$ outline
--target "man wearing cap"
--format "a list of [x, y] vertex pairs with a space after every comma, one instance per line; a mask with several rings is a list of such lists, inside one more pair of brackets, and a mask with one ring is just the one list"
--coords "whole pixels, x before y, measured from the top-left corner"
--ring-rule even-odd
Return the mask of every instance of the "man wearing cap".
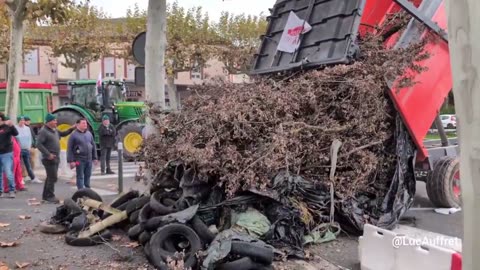
[[57, 120], [55, 115], [51, 114], [47, 114], [45, 118], [45, 124], [38, 133], [37, 140], [37, 147], [42, 155], [42, 163], [45, 168], [47, 177], [46, 178], [43, 191], [42, 198], [44, 202], [55, 203], [59, 203], [59, 200], [56, 198], [54, 193], [55, 189], [55, 184], [58, 178], [58, 169], [60, 161], [59, 154], [60, 156], [60, 137], [67, 136], [75, 130], [75, 126], [65, 131], [61, 131], [57, 130]]
[[101, 152], [101, 175], [108, 174], [115, 174], [111, 169], [110, 164], [111, 152], [114, 147], [116, 134], [116, 131], [113, 125], [110, 123], [108, 114], [102, 117], [102, 124], [98, 129]]
[[13, 148], [12, 137], [18, 135], [18, 132], [9, 118], [3, 114], [0, 114], [0, 172], [4, 172], [7, 176], [9, 189], [9, 194], [4, 193], [3, 181], [0, 181], [0, 197], [4, 197], [15, 198], [15, 187], [16, 189], [15, 181], [13, 173]]
[[18, 124], [16, 127], [18, 134], [16, 137], [20, 145], [21, 149], [21, 159], [22, 159], [28, 174], [30, 178], [32, 183], [37, 183], [42, 184], [40, 183], [44, 183], [38, 179], [35, 175], [32, 168], [30, 161], [30, 150], [33, 144], [33, 140], [32, 133], [30, 127], [25, 125], [25, 116], [19, 116], [17, 120], [18, 120]]

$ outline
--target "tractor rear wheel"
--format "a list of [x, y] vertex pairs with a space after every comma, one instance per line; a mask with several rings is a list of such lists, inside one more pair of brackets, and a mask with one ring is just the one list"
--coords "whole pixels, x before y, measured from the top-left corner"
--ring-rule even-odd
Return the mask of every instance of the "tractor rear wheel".
[[130, 122], [120, 127], [118, 131], [118, 141], [123, 143], [123, 155], [126, 161], [131, 160], [135, 158], [135, 153], [139, 150], [143, 140], [142, 133], [142, 128], [140, 124], [135, 122]]
[[427, 180], [426, 187], [427, 193], [430, 200], [436, 207], [452, 208], [453, 207], [460, 207], [461, 203], [460, 174], [460, 164], [458, 158], [445, 156], [435, 162], [433, 170], [429, 175]]
[[[64, 111], [60, 111], [54, 114], [57, 116], [57, 129], [61, 131], [64, 131], [69, 129], [76, 124], [77, 120], [81, 119], [83, 117], [78, 113], [73, 111], [69, 111], [68, 110]], [[60, 146], [61, 150], [67, 150], [67, 145], [69, 136], [65, 136], [67, 137], [61, 137], [60, 140]]]

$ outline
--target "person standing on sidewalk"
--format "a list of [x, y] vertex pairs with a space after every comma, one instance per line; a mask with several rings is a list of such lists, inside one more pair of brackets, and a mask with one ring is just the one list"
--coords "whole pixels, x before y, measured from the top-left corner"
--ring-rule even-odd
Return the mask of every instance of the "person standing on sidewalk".
[[[13, 150], [12, 137], [18, 135], [18, 132], [9, 118], [2, 113], [0, 116], [0, 172], [4, 172], [7, 176], [9, 188], [9, 198], [15, 198], [15, 189], [16, 187], [14, 179], [13, 170]], [[7, 197], [7, 195], [4, 191], [3, 186], [4, 188], [3, 181], [0, 181], [0, 197]]]
[[[20, 191], [25, 191], [29, 190], [25, 187], [25, 185], [21, 169], [21, 149], [20, 144], [16, 138], [12, 137], [13, 168], [12, 169], [14, 177], [15, 183], [15, 188], [16, 188], [15, 192]], [[8, 180], [7, 175], [3, 172], [4, 192], [6, 194], [9, 190], [8, 185]]]
[[59, 154], [60, 156], [60, 137], [67, 136], [75, 130], [75, 126], [65, 131], [57, 131], [57, 123], [56, 116], [52, 114], [47, 114], [45, 118], [45, 124], [38, 133], [37, 142], [37, 147], [42, 155], [42, 163], [45, 167], [47, 178], [46, 176], [42, 197], [43, 202], [55, 203], [59, 203], [59, 201], [55, 196], [55, 184], [58, 178], [58, 169], [60, 161]]
[[32, 168], [30, 160], [30, 152], [32, 147], [33, 141], [32, 133], [30, 127], [25, 125], [25, 116], [19, 116], [17, 120], [18, 120], [18, 124], [16, 128], [19, 134], [16, 137], [20, 145], [21, 149], [21, 160], [23, 161], [26, 170], [30, 178], [30, 182], [35, 183], [42, 184], [40, 183], [44, 183], [38, 179], [35, 175]]
[[101, 175], [110, 174], [115, 174], [111, 169], [110, 165], [111, 153], [115, 143], [116, 133], [115, 127], [110, 123], [108, 114], [102, 117], [102, 126], [101, 124], [98, 130], [101, 152]]
[[32, 169], [36, 168], [35, 167], [36, 161], [36, 156], [37, 154], [35, 149], [36, 147], [36, 135], [33, 129], [30, 125], [31, 124], [31, 120], [29, 116], [27, 115], [24, 116], [25, 121], [25, 125], [30, 128], [32, 139], [32, 146], [30, 149], [30, 164]]
[[92, 134], [88, 129], [88, 125], [86, 119], [82, 118], [77, 121], [77, 129], [70, 137], [68, 141], [67, 156], [67, 160], [70, 165], [71, 170], [76, 167], [76, 180], [77, 188], [81, 189], [86, 187], [90, 189], [90, 178], [92, 173], [93, 165], [92, 166], [93, 160], [97, 165], [97, 154], [96, 145]]

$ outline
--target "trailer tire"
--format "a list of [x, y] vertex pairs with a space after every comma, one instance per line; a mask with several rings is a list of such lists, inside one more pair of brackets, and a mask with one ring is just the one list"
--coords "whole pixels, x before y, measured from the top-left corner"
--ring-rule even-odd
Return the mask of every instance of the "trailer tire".
[[130, 122], [121, 126], [117, 133], [118, 133], [118, 141], [123, 143], [123, 156], [126, 161], [130, 161], [134, 159], [138, 150], [140, 146], [143, 141], [142, 132], [142, 128], [140, 123], [134, 122]]
[[434, 165], [433, 171], [429, 173], [426, 185], [427, 195], [435, 207], [442, 207], [447, 208], [458, 207], [461, 205], [460, 188], [460, 180], [459, 176], [460, 164], [458, 158], [450, 157], [446, 156], [439, 159]]

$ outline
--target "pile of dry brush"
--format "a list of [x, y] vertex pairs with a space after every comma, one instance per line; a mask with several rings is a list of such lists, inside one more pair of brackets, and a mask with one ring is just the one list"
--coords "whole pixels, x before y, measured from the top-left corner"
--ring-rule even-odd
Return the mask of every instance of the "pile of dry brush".
[[396, 164], [394, 131], [396, 112], [388, 96], [387, 79], [402, 77], [397, 84], [411, 84], [411, 80], [403, 74], [406, 67], [419, 71], [422, 67], [412, 64], [429, 56], [422, 53], [423, 44], [414, 45], [404, 50], [390, 50], [384, 48], [379, 38], [368, 37], [360, 43], [361, 58], [349, 65], [339, 65], [317, 70], [293, 73], [280, 77], [256, 78], [252, 84], [232, 84], [220, 83], [198, 86], [192, 90], [192, 95], [184, 102], [182, 112], [165, 115], [151, 110], [151, 115], [160, 135], [151, 137], [145, 141], [142, 151], [146, 157], [146, 164], [156, 175], [168, 161], [179, 159], [197, 168], [197, 172], [202, 178], [216, 181], [219, 186], [223, 186], [227, 195], [231, 196], [238, 191], [252, 188], [267, 189], [276, 173], [283, 170], [299, 175], [309, 181], [317, 183], [328, 183], [331, 159], [330, 152], [332, 141], [338, 139], [343, 143], [339, 151], [335, 179], [335, 195], [339, 198], [351, 198], [360, 193], [383, 199], [390, 185]]

